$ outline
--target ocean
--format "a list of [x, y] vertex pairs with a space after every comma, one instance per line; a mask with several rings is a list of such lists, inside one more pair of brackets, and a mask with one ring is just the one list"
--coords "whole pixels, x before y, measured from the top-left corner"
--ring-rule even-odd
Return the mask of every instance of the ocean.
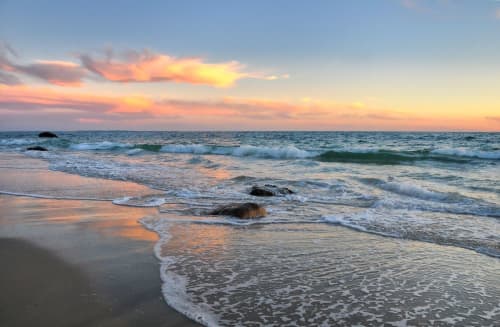
[[[78, 132], [57, 132], [59, 139], [42, 139], [34, 132], [0, 132], [0, 162], [22, 170], [34, 168], [22, 163], [19, 156], [41, 159], [54, 171], [102, 179], [102, 189], [78, 190], [78, 186], [44, 189], [3, 178], [0, 193], [38, 197], [111, 201], [118, 206], [158, 207], [158, 214], [140, 219], [140, 224], [161, 236], [154, 250], [159, 261], [163, 295], [170, 306], [202, 324], [212, 326], [311, 325], [434, 325], [493, 326], [500, 321], [500, 133], [306, 132], [176, 132], [84, 131]], [[265, 218], [245, 220], [208, 214], [214, 207], [235, 202], [258, 202], [269, 212]], [[126, 181], [149, 187], [150, 191], [117, 198], [106, 190], [106, 180]], [[256, 197], [249, 194], [251, 186], [268, 184], [289, 188], [295, 193], [270, 197]], [[43, 146], [50, 151], [26, 151], [27, 146]]]

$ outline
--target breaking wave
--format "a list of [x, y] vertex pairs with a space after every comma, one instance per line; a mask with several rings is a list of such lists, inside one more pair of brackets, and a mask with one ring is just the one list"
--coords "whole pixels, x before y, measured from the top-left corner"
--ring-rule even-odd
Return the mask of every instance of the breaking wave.
[[209, 154], [222, 155], [230, 155], [240, 157], [276, 158], [277, 159], [293, 159], [313, 157], [316, 154], [305, 150], [300, 149], [294, 146], [278, 147], [268, 147], [248, 145], [244, 145], [236, 147], [230, 147], [210, 146], [198, 144], [191, 144], [189, 145], [165, 145], [161, 147], [160, 152], [173, 153]]
[[134, 146], [130, 144], [128, 144], [111, 142], [107, 141], [102, 141], [104, 142], [86, 143], [82, 143], [74, 144], [70, 146], [70, 149], [75, 150], [109, 150], [127, 148], [131, 148]]
[[387, 165], [410, 164], [420, 161], [434, 161], [446, 163], [466, 163], [472, 160], [500, 160], [500, 151], [476, 151], [459, 148], [421, 150], [411, 151], [403, 151], [379, 149], [318, 150], [312, 149], [302, 149], [292, 145], [276, 147], [248, 145], [232, 146], [219, 146], [203, 144], [168, 144], [164, 145], [154, 144], [133, 144], [104, 141], [95, 143], [83, 143], [73, 144], [68, 147], [72, 150], [82, 151], [89, 150], [126, 150], [130, 153], [137, 154], [144, 153], [138, 149], [150, 152], [207, 155], [222, 155], [240, 157], [251, 157], [269, 159], [311, 159], [321, 162], [331, 162]]

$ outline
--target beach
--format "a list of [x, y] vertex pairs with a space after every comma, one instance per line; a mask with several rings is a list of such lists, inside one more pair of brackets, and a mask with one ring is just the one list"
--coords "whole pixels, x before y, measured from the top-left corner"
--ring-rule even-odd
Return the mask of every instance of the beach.
[[[49, 325], [54, 326], [194, 326], [200, 324], [208, 326], [356, 325], [371, 326], [494, 326], [500, 318], [498, 191], [495, 181], [485, 177], [498, 174], [497, 151], [448, 150], [394, 150], [358, 149], [342, 152], [304, 146], [304, 139], [316, 145], [324, 135], [284, 133], [282, 144], [244, 144], [256, 136], [217, 134], [219, 145], [187, 143], [186, 138], [215, 138], [201, 134], [169, 135], [171, 144], [143, 145], [143, 133], [67, 134], [66, 139], [46, 141], [15, 134], [1, 139], [0, 154], [0, 257], [6, 268], [0, 270], [0, 323], [7, 326]], [[208, 214], [212, 208], [232, 202], [257, 202], [267, 209], [267, 217], [248, 220]], [[285, 186], [292, 194], [259, 197], [248, 194], [252, 184], [275, 190]], [[48, 152], [24, 151], [24, 146], [33, 143], [49, 147]], [[436, 137], [426, 134], [402, 135], [423, 143]], [[460, 142], [469, 136], [437, 135], [441, 138], [457, 138]], [[392, 143], [402, 136], [382, 135]], [[272, 138], [264, 133], [259, 143]], [[161, 134], [158, 143], [168, 138]], [[300, 140], [290, 146], [292, 138]], [[363, 140], [364, 135], [351, 136]]]
[[[157, 239], [156, 233], [145, 230], [136, 220], [156, 212], [149, 208], [125, 208], [101, 201], [46, 199], [18, 196], [0, 195], [0, 257], [3, 263], [0, 273], [0, 325], [5, 326], [191, 326], [198, 325], [166, 305], [161, 293], [157, 259], [153, 256], [153, 247]], [[24, 175], [26, 180], [37, 181], [37, 187], [54, 188], [56, 183], [62, 187], [65, 179], [53, 172], [44, 172], [44, 185], [40, 181], [40, 172], [32, 172]], [[88, 180], [77, 177], [79, 185], [89, 184]], [[8, 176], [11, 172], [3, 168], [0, 173], [2, 177]], [[68, 184], [75, 180], [75, 176], [67, 175]]]
[[500, 0], [272, 1], [72, 1], [0, 0], [0, 327], [39, 326], [374, 327], [500, 327]]

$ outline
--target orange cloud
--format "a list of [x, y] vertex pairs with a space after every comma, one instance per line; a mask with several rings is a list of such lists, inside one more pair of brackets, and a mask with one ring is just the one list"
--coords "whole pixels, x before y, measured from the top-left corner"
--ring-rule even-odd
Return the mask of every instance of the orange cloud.
[[82, 93], [73, 93], [57, 92], [49, 88], [36, 88], [22, 85], [20, 86], [10, 86], [0, 85], [0, 108], [5, 109], [12, 109], [22, 111], [37, 109], [54, 108], [59, 108], [72, 109], [84, 111], [103, 111], [108, 110], [114, 107], [113, 98], [111, 97], [89, 95]]
[[[0, 127], [9, 128], [20, 126], [35, 128], [42, 121], [69, 129], [74, 129], [91, 124], [99, 124], [101, 128], [156, 129], [170, 129], [267, 130], [458, 130], [473, 130], [496, 131], [500, 130], [500, 122], [497, 116], [487, 117], [465, 113], [451, 118], [447, 115], [427, 115], [383, 109], [371, 108], [369, 104], [353, 102], [343, 104], [306, 98], [296, 102], [265, 99], [228, 97], [210, 101], [199, 101], [172, 99], [153, 99], [142, 95], [126, 96], [102, 96], [71, 92], [63, 92], [48, 88], [36, 88], [25, 86], [0, 86], [0, 112], [2, 116]], [[35, 125], [26, 125], [30, 119]]]
[[270, 80], [274, 80], [280, 78], [288, 78], [288, 75], [276, 76], [274, 75], [268, 76], [258, 73], [249, 73], [244, 71], [244, 66], [237, 61], [233, 61], [218, 63], [209, 63], [205, 62], [200, 58], [178, 58], [162, 54], [156, 54], [146, 49], [141, 52], [131, 51], [118, 60], [109, 55], [106, 58], [96, 59], [90, 55], [81, 55], [80, 58], [84, 67], [93, 72], [110, 81], [119, 82], [147, 82], [170, 81], [197, 84], [203, 84], [218, 87], [228, 87], [233, 85], [238, 80], [245, 78], [254, 78]]
[[131, 82], [156, 82], [169, 81], [196, 84], [201, 84], [219, 87], [231, 87], [237, 80], [252, 78], [252, 79], [273, 80], [290, 78], [288, 74], [276, 75], [267, 75], [262, 73], [245, 71], [245, 66], [236, 61], [232, 61], [217, 63], [208, 63], [198, 57], [178, 58], [164, 54], [154, 53], [148, 50], [139, 51], [129, 51], [117, 58], [113, 56], [111, 50], [105, 57], [97, 58], [89, 54], [80, 55], [80, 64], [66, 61], [42, 60], [27, 64], [21, 64], [11, 58], [18, 58], [17, 53], [6, 44], [0, 43], [0, 84], [11, 85], [21, 84], [17, 74], [36, 78], [58, 86], [80, 86], [85, 78], [92, 72], [109, 81], [122, 83]]

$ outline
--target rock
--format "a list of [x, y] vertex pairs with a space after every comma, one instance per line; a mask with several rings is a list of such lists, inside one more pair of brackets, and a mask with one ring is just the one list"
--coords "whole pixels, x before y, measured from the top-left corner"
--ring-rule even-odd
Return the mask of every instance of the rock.
[[253, 186], [250, 192], [250, 195], [259, 196], [272, 196], [281, 195], [294, 194], [295, 192], [285, 187], [279, 187], [275, 185], [267, 184], [263, 185], [265, 186]]
[[31, 146], [33, 147], [29, 147], [25, 150], [36, 151], [49, 151], [45, 148], [40, 146]]
[[54, 133], [46, 131], [44, 132], [42, 132], [38, 134], [38, 137], [45, 138], [57, 138], [58, 136]]
[[276, 195], [273, 191], [267, 188], [258, 186], [253, 186], [250, 192], [250, 195], [259, 196], [272, 196]]
[[231, 204], [225, 205], [217, 208], [210, 212], [211, 215], [224, 215], [237, 217], [241, 219], [248, 219], [264, 217], [267, 213], [264, 207], [260, 206], [259, 204], [253, 203], [233, 203]]

